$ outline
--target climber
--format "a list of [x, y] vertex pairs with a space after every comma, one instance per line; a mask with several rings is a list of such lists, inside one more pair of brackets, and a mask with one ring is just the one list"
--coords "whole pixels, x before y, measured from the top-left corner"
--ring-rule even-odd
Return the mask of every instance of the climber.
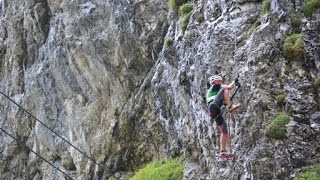
[[233, 154], [228, 154], [226, 150], [226, 144], [228, 137], [227, 125], [224, 120], [222, 116], [222, 114], [221, 107], [224, 103], [227, 107], [228, 112], [231, 113], [235, 111], [240, 105], [240, 104], [233, 105], [231, 102], [229, 95], [229, 91], [233, 88], [234, 88], [235, 84], [239, 84], [238, 79], [237, 77], [235, 81], [227, 85], [223, 84], [222, 85], [223, 80], [221, 76], [217, 75], [216, 75], [209, 77], [209, 81], [210, 87], [207, 91], [207, 95], [206, 98], [208, 106], [208, 112], [212, 120], [215, 120], [219, 128], [221, 133], [220, 138], [220, 153], [219, 158], [221, 159], [232, 158]]

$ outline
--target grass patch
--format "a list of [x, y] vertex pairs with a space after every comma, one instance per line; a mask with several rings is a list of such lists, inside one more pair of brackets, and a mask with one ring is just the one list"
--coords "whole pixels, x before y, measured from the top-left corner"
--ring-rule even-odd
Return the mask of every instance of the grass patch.
[[180, 7], [180, 13], [182, 18], [180, 26], [181, 26], [181, 31], [184, 32], [185, 32], [186, 29], [188, 24], [189, 24], [189, 20], [191, 15], [191, 13], [193, 9], [193, 5], [189, 3], [187, 3], [185, 4]]
[[169, 37], [165, 37], [165, 40], [164, 41], [165, 47], [168, 47], [172, 45], [173, 43], [173, 39]]
[[183, 17], [182, 18], [180, 26], [181, 27], [181, 31], [184, 32], [185, 32], [186, 29], [188, 24], [189, 24], [189, 20], [191, 15], [191, 13], [188, 14]]
[[115, 176], [111, 176], [108, 180], [118, 180]]
[[286, 134], [286, 128], [285, 126], [288, 122], [289, 124], [290, 119], [289, 115], [285, 112], [280, 112], [271, 122], [266, 128], [266, 135], [271, 138], [278, 139], [282, 139], [286, 137], [285, 132]]
[[280, 94], [276, 96], [275, 97], [275, 98], [277, 105], [282, 106], [285, 100], [286, 95], [284, 94]]
[[293, 12], [290, 17], [291, 19], [291, 21], [293, 32], [294, 33], [296, 34], [301, 33], [301, 26], [300, 28], [301, 24], [301, 19], [298, 13], [297, 12]]
[[314, 86], [317, 88], [320, 88], [320, 76], [316, 78], [314, 82]]
[[185, 5], [184, 3], [181, 7], [180, 5], [180, 13], [182, 17], [183, 17], [189, 14], [193, 9], [193, 4], [187, 3]]
[[269, 12], [270, 10], [270, 8], [271, 0], [263, 0], [262, 3], [262, 10], [263, 14], [265, 14]]
[[263, 99], [262, 102], [262, 110], [265, 111], [270, 110], [269, 105], [271, 104], [270, 100], [266, 99]]
[[193, 9], [193, 4], [189, 3], [188, 2], [187, 4], [188, 0], [169, 0], [168, 3], [169, 7], [174, 11], [178, 11], [179, 9], [179, 14], [181, 15], [180, 30], [184, 33], [186, 29], [188, 24], [189, 24], [189, 20], [191, 15], [191, 13]]
[[302, 172], [298, 174], [297, 175], [294, 179], [295, 180], [319, 180], [320, 178], [320, 164], [316, 164], [318, 165], [311, 166]]
[[283, 53], [285, 57], [289, 60], [299, 60], [303, 59], [304, 55], [304, 43], [303, 39], [302, 34], [293, 34], [287, 37], [286, 36], [283, 46]]
[[169, 0], [168, 3], [169, 8], [174, 11], [178, 11], [180, 6], [186, 3], [187, 3], [188, 0]]
[[173, 159], [160, 161], [155, 161], [148, 164], [144, 167], [136, 172], [130, 179], [131, 180], [150, 180], [154, 179], [161, 180], [177, 180], [182, 179], [183, 175], [184, 164], [179, 160], [177, 158]]
[[320, 8], [320, 1], [318, 0], [305, 0], [303, 5], [302, 6], [301, 11], [302, 9], [302, 11], [306, 17], [311, 17], [313, 13], [316, 9]]

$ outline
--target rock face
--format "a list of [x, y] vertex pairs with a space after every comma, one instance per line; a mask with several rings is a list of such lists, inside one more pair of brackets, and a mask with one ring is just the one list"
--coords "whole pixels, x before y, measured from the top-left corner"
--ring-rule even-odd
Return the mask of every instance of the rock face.
[[[0, 127], [12, 135], [16, 140], [1, 131], [0, 158], [0, 179], [65, 179], [64, 175], [30, 150], [36, 152], [52, 164], [75, 179], [107, 179], [111, 176], [126, 180], [132, 171], [151, 160], [183, 155], [187, 161], [183, 179], [193, 179], [199, 177], [203, 179], [287, 179], [292, 177], [304, 167], [320, 161], [320, 107], [319, 88], [313, 83], [319, 77], [320, 61], [320, 10], [316, 9], [311, 17], [306, 18], [301, 11], [303, 1], [271, 0], [268, 11], [263, 11], [262, 2], [255, 0], [218, 1], [194, 0], [189, 23], [185, 32], [181, 32], [180, 16], [168, 8], [167, 2], [159, 0], [140, 1], [130, 0], [89, 1], [45, 0], [27, 0], [22, 3], [17, 0], [1, 0], [0, 5], [0, 77], [0, 91], [22, 106], [26, 112], [1, 94]], [[232, 120], [225, 112], [225, 117], [230, 129], [232, 151], [237, 155], [234, 160], [223, 163], [217, 161], [219, 132], [206, 113], [205, 95], [207, 78], [216, 73], [222, 75], [226, 82], [230, 82], [239, 74], [242, 85], [241, 90], [235, 97], [235, 102], [242, 102], [242, 107]], [[285, 37], [293, 33], [292, 12], [297, 12], [301, 20], [300, 27], [304, 43], [303, 56], [297, 60], [284, 58], [282, 47]], [[265, 128], [280, 111], [287, 111], [290, 117], [290, 123], [286, 125], [286, 138], [281, 140], [269, 138], [265, 135]], [[173, 43], [169, 46], [164, 39], [171, 39]]]

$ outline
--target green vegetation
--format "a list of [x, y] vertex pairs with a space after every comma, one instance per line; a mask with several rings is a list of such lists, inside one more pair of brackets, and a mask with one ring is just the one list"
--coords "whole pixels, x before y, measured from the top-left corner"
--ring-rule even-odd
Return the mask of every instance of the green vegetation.
[[301, 9], [305, 16], [307, 17], [311, 17], [313, 13], [316, 9], [320, 8], [320, 1], [318, 0], [305, 0], [303, 5]]
[[275, 102], [280, 102], [284, 101], [284, 100], [286, 96], [286, 95], [282, 90], [272, 89], [270, 87], [271, 92], [269, 92], [273, 95], [271, 96], [277, 101]]
[[315, 79], [314, 84], [316, 88], [320, 88], [320, 75], [319, 77]]
[[166, 47], [168, 47], [172, 45], [173, 43], [173, 39], [169, 37], [165, 37], [165, 39], [164, 43]]
[[301, 24], [301, 19], [298, 13], [297, 12], [293, 12], [292, 14], [291, 12], [291, 22], [293, 30], [293, 33], [297, 33], [295, 34], [301, 33], [301, 26], [300, 28]]
[[265, 111], [270, 110], [269, 105], [270, 104], [271, 104], [270, 100], [266, 99], [263, 99], [262, 102], [261, 106], [262, 104], [262, 110]]
[[316, 180], [320, 179], [320, 164], [316, 164], [318, 165], [311, 166], [302, 172], [297, 175], [294, 179], [295, 180]]
[[193, 5], [188, 3], [185, 4], [180, 7], [180, 13], [182, 17], [181, 24], [180, 23], [181, 27], [181, 31], [184, 32], [186, 30], [188, 23], [189, 25], [189, 21], [191, 14], [192, 9], [193, 11]]
[[171, 159], [169, 160], [159, 161], [155, 161], [148, 164], [144, 167], [136, 172], [130, 179], [131, 180], [148, 180], [152, 179], [163, 180], [181, 180], [183, 176], [183, 173], [184, 165], [180, 160], [176, 159]]
[[269, 12], [270, 10], [270, 6], [271, 0], [263, 0], [262, 3], [262, 12], [265, 14]]
[[182, 17], [182, 20], [180, 26], [181, 24], [181, 31], [184, 32], [185, 32], [186, 29], [189, 22], [190, 16], [191, 14], [190, 13], [186, 15], [187, 16]]
[[182, 17], [183, 17], [189, 14], [193, 9], [193, 4], [187, 3], [183, 5], [180, 7], [180, 13]]
[[283, 52], [285, 57], [289, 60], [299, 60], [303, 59], [304, 55], [304, 43], [303, 39], [302, 34], [293, 34], [287, 37], [286, 36], [283, 46]]
[[169, 0], [168, 3], [169, 8], [173, 10], [174, 11], [178, 11], [180, 6], [186, 3], [187, 3], [188, 0]]
[[286, 137], [285, 135], [286, 131], [286, 127], [285, 126], [289, 121], [290, 120], [289, 115], [285, 112], [280, 112], [272, 121], [266, 128], [266, 135], [269, 137], [277, 139], [282, 139]]
[[115, 176], [111, 176], [108, 180], [118, 180]]
[[179, 9], [180, 16], [181, 14], [182, 19], [180, 24], [181, 28], [180, 28], [183, 33], [185, 31], [187, 26], [189, 23], [190, 16], [193, 9], [193, 4], [189, 3], [188, 2], [187, 4], [188, 0], [168, 0], [168, 5], [170, 9], [177, 12]]
[[280, 94], [276, 96], [275, 95], [275, 99], [277, 103], [277, 105], [281, 106], [281, 104], [282, 106], [285, 100], [286, 95], [283, 93], [284, 94]]

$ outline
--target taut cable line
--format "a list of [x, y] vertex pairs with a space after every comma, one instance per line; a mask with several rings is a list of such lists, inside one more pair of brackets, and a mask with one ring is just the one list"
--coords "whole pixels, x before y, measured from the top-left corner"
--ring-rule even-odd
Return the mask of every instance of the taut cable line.
[[8, 99], [17, 106], [21, 109], [31, 117], [37, 121], [41, 124], [46, 128], [50, 130], [50, 131], [56, 135], [68, 144], [80, 153], [90, 160], [95, 164], [99, 166], [100, 167], [102, 167], [102, 165], [98, 164], [95, 160], [87, 155], [78, 148], [76, 147], [63, 137], [57, 133], [45, 124], [40, 120], [33, 115], [28, 111], [25, 109], [20, 105], [13, 100], [7, 95], [1, 91], [0, 90], [0, 94], [1, 94]]
[[54, 164], [50, 162], [39, 154], [34, 151], [25, 144], [18, 141], [17, 138], [16, 138], [12, 135], [6, 131], [2, 128], [0, 127], [1, 130], [6, 134], [12, 138], [18, 143], [21, 145], [23, 145], [23, 147], [25, 147], [31, 151], [33, 153], [39, 157], [50, 165], [54, 168], [58, 170], [60, 172], [66, 176], [70, 179], [75, 179], [73, 178], [65, 172], [60, 169], [54, 165]]

